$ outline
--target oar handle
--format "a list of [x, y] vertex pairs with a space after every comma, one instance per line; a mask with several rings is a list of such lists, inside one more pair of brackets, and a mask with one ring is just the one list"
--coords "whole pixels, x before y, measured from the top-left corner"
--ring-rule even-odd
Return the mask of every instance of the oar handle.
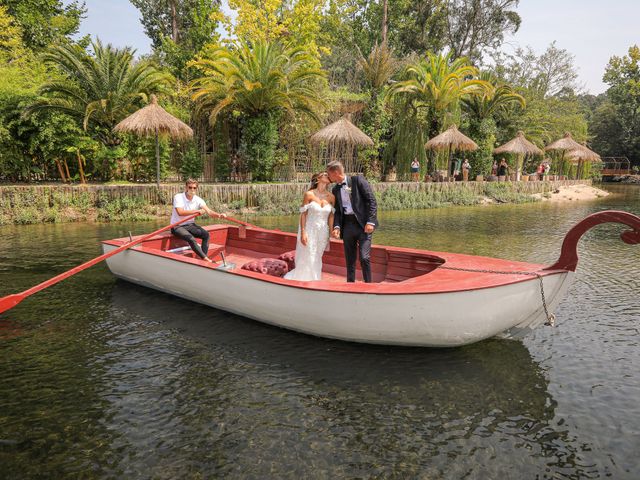
[[259, 229], [260, 227], [257, 226], [250, 223], [239, 220], [232, 217], [227, 217], [229, 216], [222, 218], [225, 220], [248, 227], [255, 228]]
[[129, 242], [111, 251], [93, 259], [75, 267], [33, 287], [20, 293], [7, 296], [0, 299], [0, 313], [9, 309], [19, 303], [25, 298], [59, 282], [104, 260], [147, 240], [164, 231], [168, 230], [177, 226], [200, 215], [200, 213], [196, 213], [188, 216], [170, 225], [166, 226], [151, 233]]

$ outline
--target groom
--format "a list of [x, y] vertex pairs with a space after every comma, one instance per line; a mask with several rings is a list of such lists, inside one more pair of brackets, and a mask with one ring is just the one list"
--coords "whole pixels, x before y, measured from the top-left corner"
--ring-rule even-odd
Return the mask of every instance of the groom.
[[372, 234], [378, 224], [377, 219], [377, 204], [370, 185], [363, 176], [356, 176], [346, 177], [343, 165], [337, 161], [332, 161], [327, 166], [327, 171], [330, 180], [336, 184], [332, 191], [335, 197], [335, 210], [332, 237], [343, 239], [346, 264], [347, 268], [347, 282], [355, 282], [356, 274], [356, 256], [359, 250], [360, 262], [363, 278], [366, 283], [372, 283], [371, 273], [370, 258]]

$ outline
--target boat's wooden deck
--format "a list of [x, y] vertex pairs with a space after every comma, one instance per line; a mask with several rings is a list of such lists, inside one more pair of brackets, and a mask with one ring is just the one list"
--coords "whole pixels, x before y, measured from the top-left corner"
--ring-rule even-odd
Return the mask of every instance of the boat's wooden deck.
[[[247, 253], [235, 253], [227, 252], [225, 256], [226, 263], [235, 264], [237, 269], [243, 265], [257, 258], [261, 258], [257, 255], [250, 255]], [[323, 271], [321, 282], [346, 283], [346, 276], [338, 273]], [[180, 252], [175, 254], [184, 257], [199, 259], [195, 254], [189, 250], [189, 251]], [[218, 262], [222, 262], [220, 256], [214, 254], [209, 256]], [[379, 283], [387, 283], [383, 281]]]
[[[226, 255], [226, 260], [227, 262], [236, 264], [239, 267], [255, 259], [255, 257], [250, 256], [237, 253], [230, 253]], [[322, 273], [322, 281], [327, 282], [331, 282], [342, 283], [346, 282], [346, 276], [336, 273], [332, 273], [324, 271]]]

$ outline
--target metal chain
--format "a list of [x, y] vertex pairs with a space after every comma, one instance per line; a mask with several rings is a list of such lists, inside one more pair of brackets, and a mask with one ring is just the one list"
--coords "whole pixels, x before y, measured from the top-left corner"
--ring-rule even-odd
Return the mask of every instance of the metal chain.
[[543, 282], [543, 276], [537, 272], [517, 271], [505, 271], [482, 269], [476, 269], [456, 267], [441, 265], [438, 269], [445, 269], [459, 271], [472, 272], [498, 274], [511, 275], [516, 274], [534, 276], [538, 278], [540, 285], [540, 290], [543, 308], [547, 319], [544, 325], [555, 327], [555, 315], [549, 313], [546, 301]]

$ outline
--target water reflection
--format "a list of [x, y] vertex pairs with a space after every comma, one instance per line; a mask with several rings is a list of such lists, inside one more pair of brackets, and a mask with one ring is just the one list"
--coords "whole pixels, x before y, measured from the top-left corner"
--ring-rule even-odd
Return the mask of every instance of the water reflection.
[[[162, 355], [145, 350], [123, 352], [124, 360], [110, 366], [115, 384], [107, 385], [107, 392], [122, 391], [123, 371], [127, 385], [153, 382], [171, 411], [157, 412], [163, 422], [138, 421], [154, 428], [126, 441], [127, 449], [134, 451], [160, 437], [165, 448], [197, 432], [197, 455], [172, 456], [172, 464], [191, 469], [195, 458], [206, 457], [208, 467], [230, 474], [238, 463], [244, 464], [243, 472], [258, 477], [276, 472], [281, 475], [292, 471], [307, 477], [323, 471], [332, 475], [397, 474], [400, 462], [404, 473], [420, 474], [457, 475], [469, 470], [468, 462], [462, 471], [451, 466], [451, 458], [480, 455], [501, 447], [508, 434], [518, 431], [518, 440], [510, 447], [539, 453], [528, 459], [516, 460], [510, 469], [526, 471], [546, 456], [567, 457], [567, 442], [549, 426], [556, 406], [548, 391], [548, 379], [521, 342], [493, 341], [455, 350], [402, 349], [344, 343], [312, 338], [176, 299], [160, 293], [118, 281], [112, 293], [112, 323], [125, 312], [134, 325], [154, 324], [154, 344], [159, 337], [189, 339], [187, 351], [163, 344]], [[131, 410], [131, 391], [126, 398], [110, 396], [112, 422]], [[134, 395], [137, 411], [155, 411], [156, 396]], [[478, 466], [471, 469], [474, 473], [499, 474], [502, 467]], [[123, 338], [109, 341], [129, 345], [130, 332], [123, 331]], [[116, 421], [109, 429], [127, 431], [127, 426]], [[136, 382], [129, 375], [140, 367]]]
[[[581, 244], [578, 278], [558, 310], [559, 328], [537, 330], [523, 342], [490, 341], [456, 350], [404, 349], [349, 344], [302, 336], [115, 280], [104, 266], [90, 269], [30, 298], [0, 317], [0, 477], [7, 478], [479, 478], [636, 478], [640, 467], [638, 455], [640, 364], [639, 248], [619, 243], [617, 227], [602, 227], [590, 232]], [[554, 261], [566, 229], [591, 211], [618, 207], [640, 214], [640, 187], [614, 188], [619, 194], [598, 202], [560, 205], [535, 205], [384, 213], [376, 243], [479, 254], [545, 263]], [[0, 237], [0, 295], [19, 291], [98, 254], [98, 240], [153, 230], [157, 223], [133, 225], [43, 225], [3, 228]], [[295, 230], [296, 217], [255, 218], [258, 225]]]

